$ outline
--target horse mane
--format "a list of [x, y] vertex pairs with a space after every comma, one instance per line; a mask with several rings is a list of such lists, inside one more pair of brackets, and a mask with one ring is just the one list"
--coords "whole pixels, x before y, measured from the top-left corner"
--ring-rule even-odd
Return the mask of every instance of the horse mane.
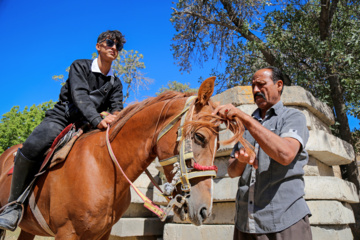
[[117, 116], [115, 120], [111, 125], [112, 129], [112, 131], [110, 135], [110, 141], [112, 141], [116, 136], [128, 120], [138, 112], [146, 107], [163, 101], [181, 98], [185, 98], [194, 95], [194, 93], [185, 93], [173, 91], [166, 91], [155, 97], [150, 97], [140, 102], [134, 103], [130, 105], [117, 114]]
[[[225, 123], [226, 127], [232, 132], [234, 133], [233, 137], [220, 143], [224, 144], [228, 144], [239, 141], [247, 148], [254, 149], [242, 136], [244, 132], [244, 127], [242, 123], [239, 119], [235, 119], [231, 121], [228, 119], [221, 118], [221, 116], [204, 113], [200, 113], [198, 119], [194, 121], [195, 120], [186, 121], [185, 126], [184, 124], [185, 135], [190, 134], [200, 128], [205, 127], [217, 134], [219, 134], [218, 130], [221, 123]], [[111, 125], [110, 141], [112, 141], [116, 136], [128, 120], [137, 113], [146, 107], [164, 101], [176, 99], [189, 97], [195, 95], [194, 93], [185, 93], [173, 91], [167, 91], [155, 97], [150, 97], [140, 102], [133, 103], [125, 108], [121, 111], [116, 114], [116, 119]], [[210, 100], [208, 103], [214, 110], [218, 105]], [[102, 130], [95, 130], [81, 136], [84, 137], [94, 133], [101, 131]], [[195, 100], [194, 102], [191, 104], [195, 104]]]

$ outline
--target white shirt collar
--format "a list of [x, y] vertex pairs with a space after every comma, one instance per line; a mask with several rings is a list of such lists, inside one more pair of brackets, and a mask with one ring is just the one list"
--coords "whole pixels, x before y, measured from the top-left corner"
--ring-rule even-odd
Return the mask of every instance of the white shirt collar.
[[[98, 62], [97, 59], [99, 58], [95, 58], [92, 63], [91, 67], [91, 71], [94, 72], [100, 73], [103, 74], [99, 68]], [[113, 70], [111, 67], [110, 70], [106, 76], [112, 76], [113, 74]]]

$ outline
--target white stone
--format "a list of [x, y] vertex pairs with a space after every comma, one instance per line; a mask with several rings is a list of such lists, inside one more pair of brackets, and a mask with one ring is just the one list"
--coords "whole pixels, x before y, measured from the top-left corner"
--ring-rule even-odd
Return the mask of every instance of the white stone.
[[[132, 187], [130, 187], [131, 195], [131, 203], [143, 203], [143, 201], [140, 197], [135, 191]], [[141, 193], [142, 193], [151, 200], [152, 200], [153, 196], [153, 189], [151, 188], [138, 188]]]
[[308, 129], [311, 130], [322, 130], [326, 132], [331, 133], [330, 127], [325, 123], [318, 118], [308, 109], [304, 107], [290, 106], [286, 106], [288, 107], [297, 109], [303, 113], [306, 119]]
[[204, 225], [198, 226], [187, 224], [173, 224], [167, 223], [169, 224], [165, 224], [163, 238], [163, 240], [221, 240], [232, 240], [233, 236], [234, 226], [232, 225]]
[[355, 185], [352, 183], [335, 177], [331, 177], [321, 176], [323, 177], [315, 176], [304, 176], [305, 186], [305, 200], [336, 200], [344, 202], [353, 203], [358, 203], [359, 199]]
[[[232, 144], [223, 145], [225, 144], [220, 144], [220, 146], [218, 150], [217, 149], [216, 157], [229, 156], [230, 156], [231, 153], [234, 145], [236, 143], [230, 143]], [[219, 137], [220, 142], [231, 138], [234, 134], [230, 131], [228, 130], [224, 130], [220, 132]]]
[[[133, 184], [137, 187], [144, 188], [153, 188], [154, 186], [149, 177], [144, 173], [142, 173], [134, 182]], [[158, 184], [161, 182], [158, 176], [156, 175], [152, 175], [156, 181], [157, 185]]]
[[333, 113], [330, 107], [324, 103], [315, 98], [311, 93], [307, 91], [303, 88], [298, 86], [289, 86], [291, 87], [285, 86], [281, 99], [286, 106], [295, 106], [306, 107], [310, 111], [318, 118], [322, 120], [325, 124], [329, 126], [334, 124], [335, 122]]
[[343, 204], [337, 201], [306, 201], [309, 207], [312, 214], [312, 217], [309, 218], [311, 225], [341, 225], [355, 223], [354, 215], [350, 205], [347, 203]]
[[211, 100], [215, 102], [219, 102], [221, 106], [222, 105], [230, 103], [234, 105], [234, 106], [238, 106], [244, 104], [254, 104], [253, 96], [251, 87], [249, 86], [238, 86], [233, 88], [232, 88], [225, 91], [212, 97]]
[[353, 236], [350, 227], [349, 227], [345, 225], [343, 226], [311, 226], [312, 235], [314, 240], [353, 240]]
[[130, 218], [147, 217], [156, 217], [156, 215], [149, 210], [145, 207], [144, 207], [143, 203], [131, 203], [129, 207], [126, 211], [122, 217], [123, 218]]
[[111, 233], [112, 236], [122, 237], [143, 236], [161, 236], [163, 233], [164, 223], [159, 220], [159, 218], [121, 218], [113, 227]]
[[229, 177], [227, 172], [229, 156], [224, 156], [226, 157], [219, 157], [215, 158], [214, 164], [217, 166], [218, 170], [216, 178], [218, 178]]
[[306, 145], [306, 149], [310, 155], [329, 166], [336, 165], [348, 164], [354, 160], [355, 156], [354, 151], [352, 145], [324, 131], [318, 130], [313, 130], [308, 132], [310, 133], [309, 139]]
[[307, 176], [320, 176], [319, 168], [318, 167], [316, 158], [309, 156], [309, 160], [307, 164], [308, 165], [305, 165], [303, 169], [304, 169], [304, 175]]

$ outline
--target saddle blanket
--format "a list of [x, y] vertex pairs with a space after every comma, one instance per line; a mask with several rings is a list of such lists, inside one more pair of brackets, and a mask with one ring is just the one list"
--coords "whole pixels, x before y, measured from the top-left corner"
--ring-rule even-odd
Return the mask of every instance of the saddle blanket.
[[[43, 171], [47, 165], [47, 169], [51, 168], [57, 164], [64, 161], [72, 148], [72, 147], [77, 139], [83, 134], [84, 130], [87, 126], [83, 126], [77, 129], [75, 124], [70, 124], [57, 136], [52, 145], [47, 152], [46, 155], [39, 172]], [[12, 167], [11, 169], [8, 173], [8, 175], [12, 175], [13, 171]], [[50, 160], [50, 164], [48, 164], [49, 162]]]

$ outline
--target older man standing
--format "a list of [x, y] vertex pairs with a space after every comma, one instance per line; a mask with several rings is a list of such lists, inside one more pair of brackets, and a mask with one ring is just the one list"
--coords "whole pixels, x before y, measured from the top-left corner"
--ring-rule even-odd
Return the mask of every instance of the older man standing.
[[236, 177], [240, 176], [236, 201], [236, 210], [234, 239], [238, 240], [249, 239], [265, 240], [269, 239], [304, 240], [312, 239], [311, 229], [308, 218], [311, 214], [309, 209], [303, 197], [304, 193], [303, 167], [308, 163], [308, 154], [304, 148], [309, 136], [305, 116], [298, 110], [285, 107], [281, 100], [281, 94], [284, 87], [282, 74], [280, 70], [274, 67], [267, 67], [256, 72], [252, 79], [252, 89], [255, 102], [258, 107], [251, 116], [243, 112], [231, 104], [219, 106], [213, 113], [230, 119], [239, 118], [246, 128], [244, 137], [255, 149], [255, 155], [247, 153], [243, 146], [239, 143], [235, 145], [229, 160], [228, 172], [230, 177]]

